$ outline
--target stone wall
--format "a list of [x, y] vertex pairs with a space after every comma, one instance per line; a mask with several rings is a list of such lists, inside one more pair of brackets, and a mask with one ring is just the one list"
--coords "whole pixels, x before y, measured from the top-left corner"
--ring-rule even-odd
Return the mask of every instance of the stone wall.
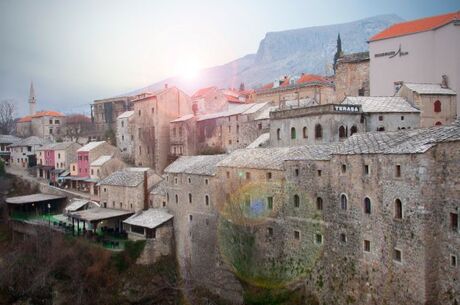
[[335, 75], [335, 102], [340, 103], [347, 96], [369, 96], [369, 58], [367, 55], [367, 60], [354, 61], [338, 60], [337, 67]]

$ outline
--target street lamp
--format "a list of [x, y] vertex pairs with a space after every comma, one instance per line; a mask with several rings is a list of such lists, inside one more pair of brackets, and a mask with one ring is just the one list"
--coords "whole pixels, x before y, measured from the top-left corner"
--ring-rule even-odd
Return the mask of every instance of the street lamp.
[[48, 216], [49, 228], [50, 226], [50, 212], [51, 204], [49, 203], [47, 204], [48, 210]]

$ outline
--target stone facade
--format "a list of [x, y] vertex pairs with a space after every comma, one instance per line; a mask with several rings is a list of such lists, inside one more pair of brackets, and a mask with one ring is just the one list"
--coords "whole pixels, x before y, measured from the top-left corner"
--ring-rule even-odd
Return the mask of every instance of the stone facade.
[[117, 117], [116, 140], [117, 146], [121, 151], [123, 156], [128, 160], [134, 161], [133, 155], [134, 145], [134, 111], [127, 111]]
[[95, 100], [91, 107], [91, 117], [95, 125], [95, 129], [91, 135], [99, 140], [101, 140], [107, 130], [116, 130], [117, 118], [118, 116], [127, 111], [132, 110], [133, 106], [132, 101], [133, 98], [129, 96], [123, 96], [121, 97], [117, 97], [98, 100]]
[[338, 58], [335, 76], [335, 102], [340, 102], [347, 96], [369, 96], [369, 52], [348, 54]]
[[15, 143], [10, 145], [9, 146], [11, 154], [10, 155], [11, 165], [16, 167], [25, 168], [31, 167], [36, 165], [37, 163], [35, 151], [42, 146], [50, 143], [48, 140], [42, 139], [35, 136], [31, 136]]
[[148, 166], [154, 169], [156, 172], [161, 173], [168, 164], [168, 154], [170, 150], [170, 121], [187, 114], [191, 114], [191, 105], [190, 98], [183, 92], [177, 88], [173, 87], [171, 88], [166, 88], [155, 93], [140, 95], [137, 99], [133, 100], [134, 106], [134, 161], [137, 166]]

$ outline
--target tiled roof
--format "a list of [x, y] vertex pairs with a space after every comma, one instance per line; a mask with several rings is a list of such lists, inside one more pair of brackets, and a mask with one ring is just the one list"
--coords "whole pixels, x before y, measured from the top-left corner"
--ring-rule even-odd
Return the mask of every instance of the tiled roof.
[[56, 111], [40, 111], [31, 116], [34, 117], [32, 118], [47, 116], [62, 117], [65, 115], [61, 113]]
[[97, 206], [97, 203], [91, 201], [86, 199], [75, 199], [69, 203], [65, 208], [65, 211], [68, 212], [72, 212], [76, 211], [87, 204], [91, 203], [92, 204], [96, 206]]
[[411, 106], [409, 102], [405, 98], [401, 97], [394, 96], [372, 97], [359, 96], [355, 97], [346, 97], [342, 103], [348, 105], [362, 105], [362, 111], [368, 113], [397, 113], [402, 112], [407, 113], [420, 112], [420, 110]]
[[95, 148], [104, 143], [107, 143], [104, 141], [93, 141], [95, 142], [90, 142], [79, 149], [78, 148], [77, 152], [88, 152]]
[[339, 62], [346, 63], [350, 63], [357, 62], [366, 61], [370, 59], [368, 50], [365, 52], [361, 52], [346, 54], [342, 56], [338, 59]]
[[32, 120], [32, 116], [26, 116], [21, 118], [17, 121], [20, 123], [24, 123], [33, 121]]
[[452, 125], [439, 126], [428, 128], [422, 128], [398, 131], [394, 132], [377, 132], [359, 133], [355, 134], [340, 144], [334, 152], [334, 154], [346, 155], [359, 154], [406, 154], [423, 153], [438, 143], [453, 141], [460, 141], [460, 124], [458, 121]]
[[105, 164], [107, 162], [112, 159], [112, 156], [110, 155], [102, 155], [90, 164], [90, 166], [101, 166]]
[[127, 111], [122, 113], [116, 118], [120, 119], [124, 118], [128, 118], [134, 114], [134, 111]]
[[452, 13], [441, 15], [424, 18], [395, 24], [380, 32], [370, 38], [369, 41], [373, 41], [395, 37], [426, 31], [433, 30], [449, 23], [455, 20], [460, 20], [460, 11]]
[[205, 96], [208, 92], [212, 91], [217, 90], [217, 87], [213, 86], [211, 87], [202, 88], [196, 91], [192, 96], [193, 99], [199, 98]]
[[298, 84], [316, 82], [318, 82], [331, 83], [323, 77], [318, 75], [310, 74], [303, 74], [299, 79], [297, 82]]
[[11, 135], [1, 135], [0, 133], [0, 143], [3, 144], [11, 144], [17, 142], [21, 140], [22, 139]]
[[226, 95], [224, 95], [227, 101], [233, 103], [244, 103], [244, 101], [240, 101], [239, 98], [234, 96], [225, 94]]
[[33, 136], [26, 138], [19, 141], [8, 146], [13, 147], [27, 146], [36, 145], [41, 145], [50, 144], [51, 142], [50, 140], [37, 137], [38, 136]]
[[163, 179], [154, 185], [150, 193], [152, 194], [159, 195], [166, 195], [166, 180]]
[[215, 174], [216, 170], [216, 165], [228, 155], [220, 154], [222, 155], [208, 155], [186, 156], [182, 156], [175, 161], [167, 167], [164, 171], [166, 173], [183, 173], [201, 175], [206, 175], [211, 176]]
[[269, 119], [270, 117], [270, 112], [273, 111], [277, 110], [280, 107], [274, 106], [270, 107], [268, 107], [261, 111], [255, 118], [255, 120], [260, 120]]
[[149, 209], [147, 210], [139, 211], [122, 222], [131, 225], [139, 226], [152, 229], [157, 227], [164, 223], [173, 218], [173, 215], [169, 214], [165, 209]]
[[[232, 107], [228, 108], [230, 109], [225, 111], [215, 113], [202, 115], [198, 117], [197, 121], [201, 121], [211, 119], [222, 117], [225, 117], [233, 115], [244, 114], [249, 114], [260, 109], [262, 107], [266, 105], [266, 103], [249, 103], [251, 104], [246, 104], [236, 105]], [[251, 109], [254, 107], [253, 111]]]
[[69, 142], [65, 142], [55, 143], [55, 144], [53, 148], [55, 150], [64, 150], [68, 148], [73, 145], [78, 145], [76, 146], [80, 147], [82, 146], [78, 143], [72, 142], [67, 141]]
[[171, 123], [177, 122], [181, 122], [186, 121], [194, 117], [194, 115], [192, 114], [188, 114], [183, 116], [182, 116], [170, 122], [173, 122]]
[[411, 90], [416, 92], [421, 95], [425, 94], [442, 95], [456, 95], [456, 92], [453, 90], [448, 88], [444, 88], [440, 85], [442, 84], [430, 83], [404, 83], [405, 86]]
[[129, 187], [133, 187], [137, 186], [143, 182], [144, 178], [144, 171], [133, 171], [128, 169], [119, 170], [114, 172], [110, 175], [99, 182], [98, 185], [124, 186]]
[[256, 148], [265, 146], [269, 141], [270, 137], [270, 133], [267, 132], [260, 135], [259, 137], [246, 147], [247, 148]]

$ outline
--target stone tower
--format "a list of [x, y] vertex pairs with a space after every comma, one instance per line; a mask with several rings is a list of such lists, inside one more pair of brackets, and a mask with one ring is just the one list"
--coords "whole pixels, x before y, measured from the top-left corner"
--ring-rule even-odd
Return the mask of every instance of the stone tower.
[[30, 115], [34, 115], [35, 113], [35, 109], [36, 101], [34, 89], [32, 81], [31, 83], [29, 95], [29, 113]]

